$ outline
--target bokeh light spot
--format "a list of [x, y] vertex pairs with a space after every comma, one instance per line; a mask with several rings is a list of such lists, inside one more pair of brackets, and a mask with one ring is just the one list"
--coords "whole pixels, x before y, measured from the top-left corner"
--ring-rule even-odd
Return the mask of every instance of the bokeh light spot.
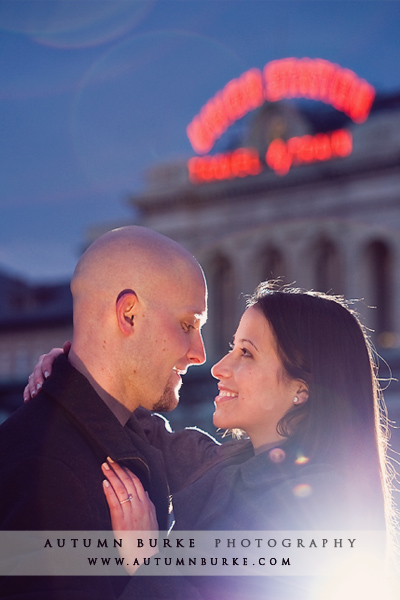
[[279, 448], [273, 448], [269, 453], [270, 460], [275, 463], [280, 463], [284, 461], [286, 457], [286, 455], [283, 449]]
[[293, 489], [293, 493], [296, 497], [301, 498], [305, 498], [311, 495], [312, 491], [312, 487], [308, 484], [297, 484]]

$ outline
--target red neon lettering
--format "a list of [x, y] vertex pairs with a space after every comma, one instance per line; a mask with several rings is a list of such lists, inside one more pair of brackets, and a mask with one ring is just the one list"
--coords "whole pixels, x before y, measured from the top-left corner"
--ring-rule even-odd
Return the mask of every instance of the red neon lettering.
[[266, 159], [267, 165], [280, 175], [284, 175], [289, 171], [292, 161], [291, 155], [288, 150], [284, 141], [279, 139], [275, 139], [277, 140], [272, 141], [268, 148], [266, 155]]
[[279, 86], [277, 83], [277, 79], [276, 75], [279, 70], [278, 61], [271, 61], [265, 65], [263, 72], [264, 82], [265, 87], [264, 94], [265, 99], [271, 102], [277, 101], [281, 98]]
[[[352, 135], [345, 130], [338, 130], [329, 134], [321, 133], [314, 136], [309, 135], [291, 138], [286, 142], [280, 139], [276, 139], [269, 145], [266, 155], [266, 164], [279, 175], [285, 175], [292, 165], [296, 165], [328, 160], [334, 157], [344, 157], [350, 154], [352, 150]], [[257, 151], [252, 148], [239, 148], [233, 152], [214, 156], [194, 157], [188, 161], [188, 168], [190, 180], [194, 183], [198, 183], [243, 177], [260, 173], [262, 168]]]
[[352, 87], [356, 82], [357, 78], [353, 72], [347, 69], [338, 69], [335, 74], [335, 76], [331, 82], [330, 95], [329, 99], [332, 106], [337, 109], [345, 112], [346, 107], [349, 94]]
[[298, 75], [297, 66], [298, 60], [291, 58], [285, 60], [284, 64], [282, 66], [282, 87], [284, 95], [282, 96], [289, 98], [298, 96]]
[[319, 61], [316, 60], [304, 59], [304, 68], [303, 66], [305, 72], [303, 76], [302, 91], [305, 97], [318, 100], [320, 96], [320, 83], [319, 78], [318, 65]]
[[299, 73], [298, 82], [298, 92], [300, 96], [311, 98], [314, 98], [317, 90], [316, 80], [314, 72], [314, 66], [312, 60], [305, 58], [298, 61], [298, 69]]
[[321, 59], [295, 59], [291, 58], [273, 61], [264, 67], [265, 93], [265, 99], [271, 101], [277, 101], [283, 98], [305, 97], [323, 101], [346, 113], [356, 122], [362, 122], [367, 118], [375, 95], [374, 88], [364, 80], [360, 80], [351, 70], [345, 69]]
[[207, 176], [206, 171], [208, 164], [200, 158], [194, 157], [188, 161], [189, 178], [193, 181], [203, 181], [207, 180]]
[[266, 155], [266, 161], [268, 165], [280, 175], [286, 174], [292, 164], [312, 163], [311, 162], [328, 160], [333, 157], [343, 157], [349, 155], [352, 150], [352, 137], [350, 133], [344, 130], [339, 130], [329, 134], [318, 134], [314, 136], [307, 135], [302, 137], [297, 137], [289, 139], [286, 144], [283, 140], [278, 139], [273, 141], [268, 148]]
[[238, 120], [240, 118], [245, 114], [246, 110], [246, 100], [239, 80], [236, 79], [229, 82], [225, 87], [222, 93], [225, 106], [229, 119], [232, 121]]
[[357, 93], [352, 94], [352, 99], [345, 113], [357, 123], [360, 123], [366, 120], [372, 106], [375, 96], [375, 91], [373, 87], [365, 81], [361, 80], [358, 86]]
[[230, 125], [230, 121], [227, 116], [225, 109], [223, 100], [221, 96], [218, 95], [208, 102], [203, 108], [200, 114], [201, 118], [203, 124], [207, 123], [207, 128], [210, 133], [210, 137], [212, 137], [214, 142], [216, 137], [220, 136], [228, 127]]
[[264, 100], [263, 93], [261, 72], [257, 69], [251, 69], [243, 74], [240, 78], [233, 80], [226, 85], [222, 93], [226, 109], [228, 116], [231, 121], [237, 120], [243, 116], [249, 111], [261, 105]]
[[352, 137], [350, 133], [344, 130], [339, 130], [331, 133], [331, 144], [332, 154], [340, 157], [344, 157], [349, 155], [352, 151]]
[[197, 116], [188, 126], [186, 130], [189, 139], [194, 150], [199, 153], [206, 153], [212, 148], [214, 140], [211, 137], [208, 132], [205, 128], [199, 116]]
[[187, 134], [194, 150], [200, 154], [208, 152], [215, 142], [234, 121], [241, 118], [249, 111], [261, 105], [264, 100], [274, 102], [283, 98], [302, 97], [323, 101], [344, 112], [357, 123], [364, 121], [369, 114], [375, 95], [374, 88], [364, 80], [358, 78], [351, 70], [342, 68], [325, 60], [304, 58], [303, 59], [287, 58], [280, 60], [272, 61], [265, 66], [262, 73], [257, 69], [251, 69], [236, 79], [232, 80], [205, 105], [187, 128]]
[[259, 156], [257, 150], [250, 148], [246, 149], [240, 149], [240, 152], [244, 153], [245, 157], [242, 158], [242, 160], [245, 160], [245, 167], [249, 175], [255, 175], [261, 172], [262, 168], [260, 162]]
[[315, 98], [327, 103], [329, 102], [329, 94], [331, 86], [331, 83], [336, 73], [336, 65], [333, 64], [321, 59], [315, 61], [314, 67], [318, 83], [318, 92]]
[[231, 164], [232, 177], [243, 177], [249, 174], [255, 174], [261, 170], [261, 165], [259, 165], [259, 159], [257, 154], [257, 162], [259, 166], [259, 170], [254, 173], [254, 167], [256, 163], [254, 159], [247, 149], [239, 149], [232, 153]]
[[265, 99], [272, 102], [277, 101], [285, 97], [288, 92], [288, 74], [290, 70], [290, 66], [293, 60], [289, 58], [270, 62], [264, 67]]
[[297, 156], [298, 161], [307, 163], [315, 161], [313, 141], [313, 137], [310, 135], [306, 135], [301, 138], [301, 142]]
[[332, 157], [332, 153], [329, 136], [326, 134], [317, 134], [314, 138], [314, 151], [316, 160], [325, 161], [323, 160], [328, 160]]
[[199, 183], [208, 181], [226, 179], [238, 177], [244, 177], [248, 175], [255, 175], [261, 172], [262, 169], [257, 151], [251, 148], [243, 148], [230, 153], [217, 155], [212, 157], [194, 157], [188, 161], [188, 167], [190, 180], [194, 183]]
[[213, 162], [213, 172], [215, 179], [222, 180], [227, 179], [231, 177], [230, 161], [228, 156], [220, 155], [219, 159], [217, 156]]
[[259, 106], [264, 102], [263, 87], [262, 76], [261, 72], [257, 69], [251, 69], [243, 74], [241, 78], [245, 95], [247, 99], [247, 110], [255, 109]]

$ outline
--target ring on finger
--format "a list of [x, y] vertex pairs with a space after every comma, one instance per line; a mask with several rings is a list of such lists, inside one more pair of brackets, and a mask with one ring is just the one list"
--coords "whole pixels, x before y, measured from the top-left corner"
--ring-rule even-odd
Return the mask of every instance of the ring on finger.
[[131, 502], [133, 498], [133, 497], [130, 493], [127, 498], [122, 501], [120, 501], [120, 503], [121, 505], [127, 502]]

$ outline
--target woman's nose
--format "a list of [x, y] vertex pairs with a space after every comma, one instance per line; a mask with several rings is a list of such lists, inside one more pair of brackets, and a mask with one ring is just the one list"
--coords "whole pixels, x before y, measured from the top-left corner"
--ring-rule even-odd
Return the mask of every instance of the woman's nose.
[[211, 368], [211, 373], [214, 378], [219, 379], [225, 378], [229, 376], [230, 372], [229, 364], [229, 360], [230, 354], [228, 353], [219, 361]]

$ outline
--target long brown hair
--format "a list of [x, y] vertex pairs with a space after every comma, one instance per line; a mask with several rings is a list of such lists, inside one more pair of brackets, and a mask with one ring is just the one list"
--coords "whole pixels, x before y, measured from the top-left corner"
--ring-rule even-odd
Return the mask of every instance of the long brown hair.
[[370, 499], [371, 510], [379, 510], [379, 506], [384, 507], [387, 517], [392, 514], [389, 471], [386, 455], [388, 433], [386, 412], [377, 379], [377, 369], [371, 344], [357, 314], [345, 300], [339, 297], [285, 286], [278, 287], [275, 282], [265, 282], [260, 284], [248, 301], [248, 306], [253, 306], [260, 310], [271, 325], [283, 366], [288, 377], [302, 380], [308, 385], [309, 395], [307, 402], [294, 406], [278, 423], [278, 433], [288, 439], [295, 441], [307, 458], [324, 462], [331, 465], [345, 475], [350, 495], [355, 499]]

